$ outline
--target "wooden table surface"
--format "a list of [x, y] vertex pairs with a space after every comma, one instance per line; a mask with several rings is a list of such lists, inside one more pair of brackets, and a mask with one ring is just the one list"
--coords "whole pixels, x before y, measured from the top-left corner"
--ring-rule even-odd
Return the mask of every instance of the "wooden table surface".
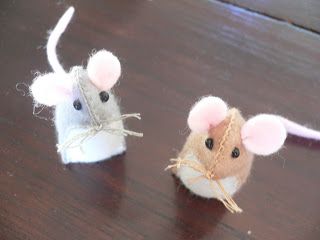
[[[77, 1], [21, 0], [2, 0], [0, 4], [0, 66], [1, 72], [0, 105], [0, 240], [27, 239], [34, 240], [129, 239], [320, 239], [320, 143], [295, 137], [289, 137], [284, 148], [277, 154], [267, 157], [257, 157], [249, 181], [234, 198], [245, 211], [241, 214], [230, 214], [218, 201], [201, 199], [190, 194], [170, 173], [164, 171], [170, 157], [174, 157], [181, 148], [188, 133], [186, 121], [190, 106], [201, 96], [211, 94], [222, 98], [232, 106], [239, 107], [246, 117], [262, 112], [280, 114], [296, 121], [320, 129], [320, 38], [318, 34], [320, 7], [318, 1], [305, 1], [314, 14], [303, 14], [304, 21], [298, 21], [304, 9], [285, 0], [264, 2], [264, 8], [259, 8], [250, 1], [235, 1], [231, 4], [219, 1], [167, 0], [126, 1], [108, 0]], [[76, 13], [58, 48], [60, 58], [67, 69], [74, 65], [85, 64], [89, 53], [94, 49], [105, 48], [114, 52], [121, 60], [123, 71], [120, 84], [115, 90], [121, 101], [123, 113], [141, 112], [143, 121], [128, 120], [126, 125], [131, 129], [144, 131], [144, 139], [131, 137], [127, 138], [128, 150], [126, 154], [97, 164], [76, 164], [65, 166], [61, 163], [55, 147], [56, 139], [52, 121], [36, 118], [32, 113], [32, 98], [21, 93], [28, 88], [20, 84], [17, 92], [16, 83], [30, 84], [36, 71], [46, 72], [51, 71], [46, 59], [45, 48], [47, 33], [70, 4], [76, 7]], [[46, 108], [39, 116], [51, 119], [52, 111]]]

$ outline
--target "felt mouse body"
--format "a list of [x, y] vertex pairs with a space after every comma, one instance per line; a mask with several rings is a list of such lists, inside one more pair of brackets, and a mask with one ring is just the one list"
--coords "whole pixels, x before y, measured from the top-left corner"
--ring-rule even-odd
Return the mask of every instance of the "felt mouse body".
[[63, 163], [85, 162], [86, 163], [100, 161], [122, 153], [126, 150], [125, 137], [126, 135], [142, 136], [142, 134], [124, 129], [123, 120], [132, 117], [140, 119], [140, 114], [129, 114], [121, 115], [117, 99], [111, 89], [118, 80], [121, 73], [121, 66], [118, 58], [108, 51], [104, 50], [99, 51], [89, 58], [87, 67], [77, 66], [71, 68], [70, 72], [65, 72], [57, 58], [55, 50], [58, 40], [61, 35], [66, 28], [72, 17], [74, 10], [71, 6], [61, 18], [49, 37], [47, 48], [48, 59], [54, 71], [51, 73], [40, 75], [36, 78], [30, 88], [31, 93], [37, 105], [38, 104], [55, 107], [55, 117], [54, 119], [58, 137], [58, 150], [61, 154]]
[[276, 115], [266, 114], [260, 114], [253, 117], [246, 121], [242, 116], [239, 110], [234, 108], [229, 109], [226, 103], [218, 97], [209, 96], [203, 98], [193, 106], [189, 114], [188, 122], [191, 132], [177, 158], [170, 160], [174, 163], [168, 166], [173, 172], [192, 193], [205, 198], [215, 198], [219, 200], [224, 204], [226, 208], [232, 212], [242, 212], [242, 210], [234, 201], [232, 197], [241, 187], [246, 181], [249, 175], [255, 154], [265, 156], [276, 152], [281, 148], [284, 143], [288, 133], [294, 134], [302, 137], [320, 140], [320, 132], [307, 128], [282, 117]]

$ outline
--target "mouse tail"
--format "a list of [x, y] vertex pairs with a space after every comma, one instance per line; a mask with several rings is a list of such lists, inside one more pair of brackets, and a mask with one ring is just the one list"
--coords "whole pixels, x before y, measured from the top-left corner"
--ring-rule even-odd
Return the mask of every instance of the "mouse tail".
[[284, 125], [288, 133], [294, 135], [305, 138], [317, 140], [320, 140], [320, 131], [315, 130], [304, 126], [292, 121], [280, 116], [276, 116]]
[[64, 69], [63, 68], [59, 62], [56, 52], [56, 47], [60, 37], [65, 30], [70, 21], [72, 17], [74, 12], [74, 8], [70, 7], [59, 20], [57, 24], [51, 33], [48, 40], [47, 45], [47, 57], [50, 64], [53, 70], [58, 73], [65, 73]]

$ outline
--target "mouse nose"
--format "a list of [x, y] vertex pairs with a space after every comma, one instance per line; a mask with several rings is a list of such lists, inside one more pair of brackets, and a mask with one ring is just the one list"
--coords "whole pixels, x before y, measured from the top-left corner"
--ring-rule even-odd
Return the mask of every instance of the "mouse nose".
[[215, 175], [214, 171], [210, 170], [206, 172], [205, 176], [206, 178], [211, 180], [212, 179], [216, 176]]

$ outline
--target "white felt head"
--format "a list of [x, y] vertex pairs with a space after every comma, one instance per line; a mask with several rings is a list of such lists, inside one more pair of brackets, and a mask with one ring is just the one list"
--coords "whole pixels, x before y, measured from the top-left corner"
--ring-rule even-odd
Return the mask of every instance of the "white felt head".
[[117, 81], [120, 76], [121, 72], [121, 66], [119, 61], [117, 57], [110, 52], [105, 50], [100, 50], [92, 56], [89, 59], [87, 67], [88, 76], [93, 83], [98, 89], [107, 91], [112, 88]]
[[217, 97], [209, 96], [203, 98], [194, 105], [191, 110], [188, 117], [188, 124], [191, 130], [195, 132], [206, 132], [212, 127], [216, 126], [226, 118], [228, 110], [227, 104], [221, 99]]
[[72, 92], [72, 87], [73, 83], [67, 74], [61, 73], [49, 73], [47, 74], [38, 76], [34, 81], [30, 88], [31, 93], [37, 103], [49, 106], [53, 106], [57, 104], [67, 100], [67, 99], [71, 98]]
[[283, 145], [286, 138], [287, 134], [285, 127], [281, 121], [276, 116], [272, 115], [264, 114], [260, 114], [248, 120], [243, 126], [241, 130], [241, 135], [242, 141], [245, 147], [251, 152], [260, 155], [268, 155], [273, 153], [279, 150]]

